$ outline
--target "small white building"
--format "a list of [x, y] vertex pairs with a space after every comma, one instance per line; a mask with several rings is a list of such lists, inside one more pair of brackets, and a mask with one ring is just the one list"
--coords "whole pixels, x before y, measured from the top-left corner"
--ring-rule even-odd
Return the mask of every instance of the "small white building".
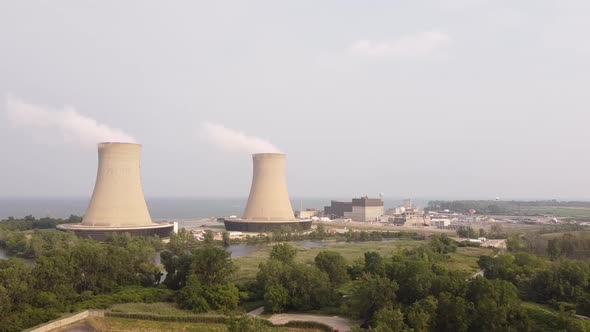
[[433, 217], [431, 220], [431, 225], [437, 227], [447, 227], [451, 225], [451, 219], [447, 218], [439, 218]]

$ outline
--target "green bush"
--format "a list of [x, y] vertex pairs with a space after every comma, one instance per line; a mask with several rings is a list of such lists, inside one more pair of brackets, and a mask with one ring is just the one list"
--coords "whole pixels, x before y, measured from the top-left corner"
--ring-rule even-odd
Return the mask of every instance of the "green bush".
[[332, 327], [322, 323], [310, 321], [291, 321], [283, 325], [274, 325], [276, 326], [280, 326], [296, 328], [311, 329], [317, 329], [323, 331], [329, 332], [333, 332], [334, 330]]

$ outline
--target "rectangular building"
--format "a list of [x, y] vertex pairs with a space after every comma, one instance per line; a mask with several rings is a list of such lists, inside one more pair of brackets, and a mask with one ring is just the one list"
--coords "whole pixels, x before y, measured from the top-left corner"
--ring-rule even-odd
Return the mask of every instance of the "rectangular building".
[[384, 215], [384, 203], [382, 199], [378, 198], [369, 198], [365, 196], [361, 198], [355, 199], [352, 200], [352, 211], [344, 213], [344, 217], [352, 219], [354, 221], [368, 222], [369, 221], [379, 221], [380, 217]]
[[345, 212], [352, 212], [352, 202], [335, 201], [331, 201], [331, 205], [329, 206], [325, 206], [324, 209], [324, 215], [328, 217], [335, 218], [343, 218]]

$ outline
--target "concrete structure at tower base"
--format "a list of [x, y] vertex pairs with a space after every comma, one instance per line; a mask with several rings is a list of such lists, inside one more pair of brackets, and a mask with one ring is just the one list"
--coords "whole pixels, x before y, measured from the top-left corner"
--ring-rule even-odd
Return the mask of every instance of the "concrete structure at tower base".
[[68, 232], [74, 232], [78, 237], [91, 238], [98, 241], [103, 241], [114, 234], [122, 234], [127, 233], [133, 236], [157, 236], [161, 238], [169, 237], [173, 231], [174, 227], [173, 223], [155, 223], [145, 226], [121, 227], [110, 227], [90, 226], [86, 226], [82, 224], [61, 224], [56, 227], [58, 230]]
[[264, 233], [282, 229], [288, 229], [292, 231], [297, 231], [308, 230], [311, 228], [312, 220], [277, 221], [262, 221], [238, 219], [225, 219], [224, 222], [226, 230], [233, 231]]

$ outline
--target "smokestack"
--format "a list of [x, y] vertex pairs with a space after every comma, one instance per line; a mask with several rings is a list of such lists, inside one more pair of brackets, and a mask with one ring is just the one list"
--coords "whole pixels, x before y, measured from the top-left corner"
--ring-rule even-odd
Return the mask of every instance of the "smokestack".
[[145, 200], [142, 188], [140, 173], [141, 144], [107, 142], [98, 144], [98, 156], [99, 160], [96, 181], [92, 197], [82, 223], [85, 226], [120, 227], [132, 227], [153, 225]]
[[253, 155], [253, 176], [250, 193], [244, 213], [243, 218], [247, 220], [291, 221], [295, 219], [287, 188], [285, 172], [285, 168], [286, 154], [280, 153], [259, 153]]

